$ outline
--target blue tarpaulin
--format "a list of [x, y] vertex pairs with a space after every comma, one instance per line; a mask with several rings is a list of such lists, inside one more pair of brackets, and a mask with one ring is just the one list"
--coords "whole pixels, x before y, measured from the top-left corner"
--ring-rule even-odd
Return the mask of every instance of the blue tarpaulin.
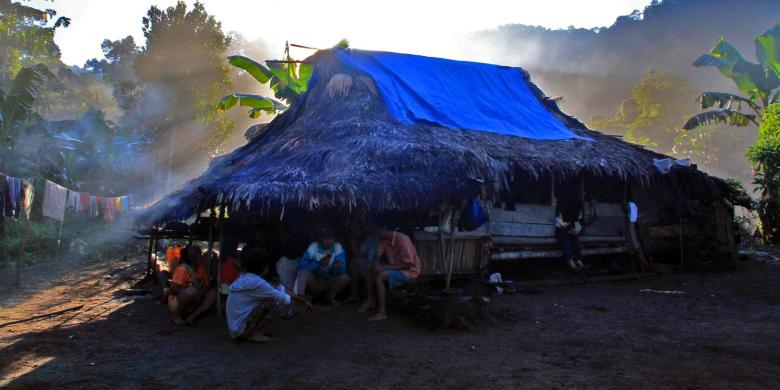
[[403, 124], [431, 123], [450, 128], [479, 131], [516, 136], [537, 140], [589, 139], [575, 134], [545, 108], [526, 83], [523, 72], [517, 68], [481, 63], [452, 60], [399, 53], [364, 51], [349, 49], [334, 49], [336, 56], [346, 66], [369, 76], [374, 80], [391, 115]]

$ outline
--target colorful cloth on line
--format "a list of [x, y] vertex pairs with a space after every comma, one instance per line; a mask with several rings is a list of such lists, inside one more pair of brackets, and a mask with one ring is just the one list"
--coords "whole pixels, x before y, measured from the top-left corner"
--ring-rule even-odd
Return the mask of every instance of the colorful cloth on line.
[[43, 215], [60, 221], [64, 221], [64, 215], [66, 206], [68, 190], [66, 188], [47, 180], [45, 184], [45, 188], [43, 204]]

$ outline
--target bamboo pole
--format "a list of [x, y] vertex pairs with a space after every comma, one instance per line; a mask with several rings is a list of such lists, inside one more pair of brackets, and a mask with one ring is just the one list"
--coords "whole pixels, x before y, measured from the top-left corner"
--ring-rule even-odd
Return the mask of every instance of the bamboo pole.
[[[214, 261], [213, 250], [214, 244], [213, 229], [215, 222], [215, 215], [214, 208], [211, 208], [210, 212], [209, 223], [208, 221], [207, 249], [206, 253], [208, 254], [208, 269], [210, 273], [214, 270], [214, 266], [213, 261]], [[220, 271], [220, 261], [217, 257], [216, 263], [217, 271], [216, 277], [217, 283], [217, 292], [221, 286], [219, 271]]]
[[23, 264], [24, 250], [27, 239], [29, 235], [29, 219], [23, 218], [25, 222], [24, 233], [21, 241], [19, 247], [16, 264], [15, 275], [15, 286], [19, 287], [21, 283], [21, 269]]
[[[60, 250], [62, 231], [64, 223], [65, 213], [66, 212], [63, 212], [63, 216], [60, 222], [58, 230], [57, 244], [56, 251], [56, 258], [59, 262], [60, 256]], [[67, 201], [70, 192], [70, 190], [66, 188], [66, 194], [65, 198], [67, 203]]]
[[679, 230], [680, 252], [680, 264], [681, 270], [684, 270], [684, 251], [683, 244], [684, 246], [683, 231], [683, 219], [684, 218], [680, 217], [679, 222]]
[[[153, 227], [150, 231], [149, 243], [148, 252], [147, 271], [146, 272], [147, 276], [151, 276], [153, 273], [152, 269], [153, 269], [152, 255], [153, 253], [154, 238], [153, 236], [154, 234]], [[155, 277], [153, 280], [157, 280]]]
[[[221, 271], [221, 261], [217, 261], [217, 307], [218, 317], [222, 316], [223, 312], [222, 308], [221, 285], [220, 275]], [[225, 205], [220, 205], [219, 218], [218, 224], [219, 228], [219, 240], [221, 247], [224, 243], [224, 234], [225, 230], [224, 225], [225, 209]]]

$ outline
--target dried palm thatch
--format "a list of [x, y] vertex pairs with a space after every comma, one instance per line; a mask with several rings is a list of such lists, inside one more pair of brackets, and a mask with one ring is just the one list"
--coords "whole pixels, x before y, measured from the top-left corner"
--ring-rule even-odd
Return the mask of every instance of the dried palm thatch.
[[353, 75], [326, 49], [306, 60], [316, 67], [310, 90], [264, 128], [264, 132], [233, 152], [215, 159], [205, 173], [168, 196], [143, 213], [143, 220], [149, 222], [183, 219], [204, 208], [224, 203], [232, 210], [264, 211], [274, 207], [300, 208], [308, 211], [322, 207], [357, 208], [379, 211], [427, 208], [432, 205], [460, 198], [473, 191], [473, 178], [482, 178], [489, 184], [482, 189], [484, 196], [495, 198], [520, 175], [540, 178], [554, 173], [558, 177], [586, 172], [591, 175], [616, 177], [646, 184], [659, 176], [652, 159], [666, 157], [613, 137], [589, 130], [575, 118], [566, 115], [525, 76], [531, 89], [549, 111], [577, 134], [592, 138], [595, 142], [579, 140], [539, 141], [489, 133], [446, 128], [434, 125], [402, 125], [389, 115], [373, 84], [359, 79], [365, 75]]

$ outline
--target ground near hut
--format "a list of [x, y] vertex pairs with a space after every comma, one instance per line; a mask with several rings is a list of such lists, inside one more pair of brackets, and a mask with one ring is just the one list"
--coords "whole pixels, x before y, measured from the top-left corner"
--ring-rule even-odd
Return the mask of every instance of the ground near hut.
[[[536, 287], [535, 294], [502, 295], [493, 301], [498, 314], [494, 322], [484, 320], [469, 331], [451, 329], [430, 333], [397, 316], [383, 323], [369, 323], [350, 306], [339, 310], [316, 305], [314, 315], [279, 321], [272, 330], [275, 342], [264, 345], [229, 342], [225, 323], [213, 315], [202, 320], [193, 328], [176, 328], [168, 322], [164, 307], [149, 300], [127, 300], [121, 290], [135, 283], [143, 270], [142, 257], [75, 263], [38, 264], [27, 270], [23, 289], [9, 289], [8, 271], [0, 273], [0, 387], [21, 388], [63, 387], [72, 388], [250, 387], [255, 388], [425, 388], [776, 388], [780, 371], [780, 253], [768, 254], [744, 260], [737, 271], [726, 273], [669, 274], [643, 281]], [[80, 306], [78, 310], [24, 324], [1, 325], [13, 320]], [[683, 291], [680, 295], [641, 291], [645, 289]]]

